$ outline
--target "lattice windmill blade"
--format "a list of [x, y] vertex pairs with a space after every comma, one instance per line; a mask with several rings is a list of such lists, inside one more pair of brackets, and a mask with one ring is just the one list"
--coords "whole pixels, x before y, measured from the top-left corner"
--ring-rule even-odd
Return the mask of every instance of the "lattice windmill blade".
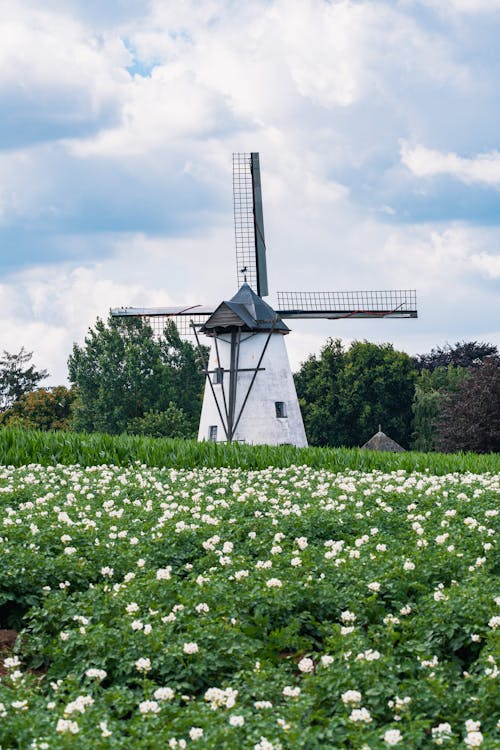
[[169, 321], [173, 321], [182, 337], [194, 335], [193, 324], [196, 328], [200, 328], [214, 311], [214, 306], [192, 305], [194, 306], [146, 308], [124, 307], [111, 309], [111, 313], [113, 317], [140, 317], [146, 320], [157, 335], [161, 335]]
[[417, 318], [416, 290], [379, 290], [377, 291], [345, 291], [323, 292], [278, 292], [278, 305], [277, 312], [281, 318], [293, 318], [297, 319], [306, 318], [338, 319], [353, 318]]
[[268, 296], [268, 288], [265, 238], [264, 231], [259, 153], [233, 153], [233, 196], [237, 271], [238, 287], [246, 281], [259, 296]]

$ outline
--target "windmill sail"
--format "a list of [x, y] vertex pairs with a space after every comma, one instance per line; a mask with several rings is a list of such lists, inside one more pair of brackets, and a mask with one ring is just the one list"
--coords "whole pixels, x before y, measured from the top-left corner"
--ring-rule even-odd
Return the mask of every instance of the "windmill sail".
[[259, 296], [268, 296], [268, 290], [265, 237], [264, 231], [259, 153], [233, 153], [233, 192], [236, 253], [238, 287], [246, 281]]
[[149, 323], [155, 334], [161, 335], [169, 321], [174, 322], [181, 336], [189, 336], [193, 335], [193, 325], [200, 328], [214, 311], [214, 306], [192, 305], [194, 306], [174, 307], [140, 308], [136, 307], [123, 307], [111, 309], [111, 316], [124, 318], [131, 317], [140, 317], [145, 319]]
[[281, 318], [316, 318], [331, 319], [354, 318], [417, 318], [416, 295], [416, 290], [388, 290], [364, 291], [302, 292], [278, 292], [278, 307], [277, 311]]

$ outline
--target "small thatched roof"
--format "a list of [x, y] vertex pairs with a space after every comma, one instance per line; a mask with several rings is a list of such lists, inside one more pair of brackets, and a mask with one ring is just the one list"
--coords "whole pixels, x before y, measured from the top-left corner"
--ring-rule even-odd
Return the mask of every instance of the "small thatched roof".
[[386, 435], [379, 426], [379, 431], [360, 448], [377, 451], [400, 452], [405, 452], [405, 449], [401, 447], [398, 443]]

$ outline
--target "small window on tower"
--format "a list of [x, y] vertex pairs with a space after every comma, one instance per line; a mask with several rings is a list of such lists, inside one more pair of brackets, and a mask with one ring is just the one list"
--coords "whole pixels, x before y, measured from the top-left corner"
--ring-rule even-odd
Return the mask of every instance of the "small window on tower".
[[213, 372], [213, 383], [216, 384], [222, 384], [223, 380], [224, 369], [220, 367], [217, 367]]
[[210, 441], [216, 441], [217, 439], [217, 425], [210, 425], [209, 428], [209, 436], [208, 436]]
[[279, 418], [285, 418], [287, 417], [286, 406], [285, 402], [275, 402], [276, 417]]

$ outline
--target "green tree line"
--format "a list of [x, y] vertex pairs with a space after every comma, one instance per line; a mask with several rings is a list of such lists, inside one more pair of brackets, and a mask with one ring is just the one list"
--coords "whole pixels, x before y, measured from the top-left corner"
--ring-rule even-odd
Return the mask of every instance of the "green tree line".
[[[328, 339], [319, 354], [308, 357], [294, 376], [309, 443], [316, 446], [361, 446], [380, 428], [403, 447], [428, 452], [466, 450], [481, 452], [500, 451], [500, 358], [494, 345], [473, 341], [438, 347], [425, 354], [412, 357], [388, 344], [355, 341], [346, 349], [340, 339]], [[44, 388], [39, 385], [47, 376], [47, 370], [36, 370], [31, 363], [31, 354], [23, 349], [17, 354], [4, 353], [0, 360], [0, 425], [17, 425], [40, 429], [58, 429], [115, 434], [125, 433], [190, 438], [197, 433], [205, 377], [203, 369], [207, 351], [181, 339], [174, 324], [170, 322], [161, 336], [155, 335], [147, 322], [139, 318], [110, 318], [106, 321], [98, 319], [81, 346], [75, 344], [68, 360], [70, 388], [63, 386]]]

